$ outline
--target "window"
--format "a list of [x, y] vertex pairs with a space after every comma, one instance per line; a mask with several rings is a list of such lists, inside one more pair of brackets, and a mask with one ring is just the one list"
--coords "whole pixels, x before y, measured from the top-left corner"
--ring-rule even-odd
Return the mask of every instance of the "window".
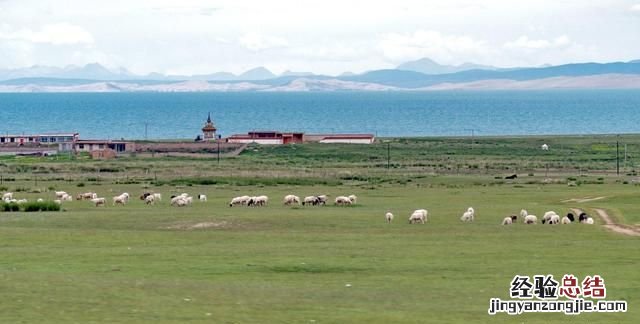
[[84, 144], [79, 144], [79, 149], [84, 149]]
[[46, 143], [48, 142], [48, 138], [47, 137], [43, 137], [39, 140], [41, 140], [41, 142]]
[[53, 143], [54, 142], [56, 142], [56, 138], [54, 137], [50, 137], [50, 141]]
[[99, 149], [104, 149], [104, 144], [100, 144], [98, 145]]

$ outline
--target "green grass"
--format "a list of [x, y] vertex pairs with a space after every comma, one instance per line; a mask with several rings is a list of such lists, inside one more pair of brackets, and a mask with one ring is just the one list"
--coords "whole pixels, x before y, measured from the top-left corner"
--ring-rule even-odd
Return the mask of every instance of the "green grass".
[[[443, 138], [391, 139], [389, 170], [387, 166], [387, 144], [361, 145], [326, 145], [250, 146], [242, 155], [217, 162], [215, 158], [143, 158], [127, 157], [112, 161], [92, 161], [84, 157], [0, 158], [0, 191], [13, 191], [18, 198], [54, 200], [54, 190], [64, 190], [73, 195], [91, 190], [108, 199], [126, 190], [133, 196], [130, 205], [95, 207], [88, 201], [64, 202], [61, 211], [0, 212], [0, 323], [139, 322], [176, 323], [446, 323], [504, 322], [509, 323], [640, 323], [639, 238], [611, 233], [596, 216], [596, 225], [499, 225], [504, 217], [524, 209], [539, 216], [552, 209], [564, 215], [571, 208], [581, 208], [595, 216], [594, 208], [605, 208], [616, 221], [628, 225], [640, 224], [639, 186], [635, 185], [636, 161], [640, 148], [640, 135], [493, 138]], [[628, 300], [629, 312], [622, 314], [585, 314], [570, 317], [562, 314], [487, 315], [490, 297], [508, 298], [509, 284], [514, 275], [552, 274], [559, 280], [566, 272], [582, 277], [599, 273], [606, 281], [608, 300]], [[349, 207], [282, 207], [281, 198], [288, 193], [299, 195], [358, 195], [358, 205]], [[268, 194], [271, 204], [264, 208], [227, 207], [231, 197]], [[169, 196], [184, 192], [207, 195], [210, 201], [183, 208], [169, 207]], [[164, 202], [150, 207], [136, 198], [146, 189], [163, 193]], [[621, 163], [621, 176], [616, 176], [615, 140], [628, 145], [627, 163]], [[429, 222], [424, 225], [409, 225], [406, 218], [417, 208], [429, 209]], [[468, 225], [458, 220], [469, 205], [476, 209], [476, 221]], [[566, 199], [603, 196], [607, 198], [583, 203], [562, 203]], [[389, 210], [396, 214], [394, 223], [386, 225], [382, 216]], [[542, 142], [551, 145], [548, 153], [538, 150]], [[504, 180], [504, 176], [517, 173], [517, 180]]]
[[[640, 298], [640, 284], [638, 239], [613, 234], [601, 227], [576, 224], [565, 226], [499, 226], [502, 218], [523, 208], [539, 215], [550, 209], [565, 213], [569, 207], [593, 208], [615, 206], [627, 221], [634, 221], [636, 187], [622, 184], [591, 185], [569, 188], [565, 185], [482, 186], [472, 184], [482, 179], [436, 177], [405, 185], [387, 184], [372, 190], [357, 186], [271, 186], [260, 188], [228, 186], [159, 187], [166, 201], [156, 206], [146, 206], [135, 198], [127, 207], [93, 207], [87, 200], [65, 203], [64, 212], [0, 213], [0, 286], [1, 322], [152, 322], [289, 323], [315, 321], [319, 323], [365, 322], [369, 323], [534, 322], [564, 322], [575, 318], [560, 314], [529, 314], [513, 317], [501, 314], [491, 318], [486, 314], [490, 297], [507, 298], [510, 279], [515, 275], [553, 274], [558, 278], [569, 272], [581, 277], [598, 273], [606, 279], [608, 298], [628, 300], [630, 310], [625, 314], [584, 314], [574, 319], [594, 323], [624, 322], [635, 323], [640, 319], [640, 310], [635, 306]], [[350, 208], [334, 207], [283, 207], [279, 201], [289, 191], [301, 196], [318, 193], [336, 195], [356, 193], [360, 203]], [[243, 194], [269, 194], [272, 203], [266, 208], [228, 208], [229, 198]], [[183, 191], [208, 194], [209, 201], [184, 208], [169, 208], [168, 195]], [[95, 190], [102, 196], [127, 190], [135, 197], [143, 189], [138, 185], [104, 185], [93, 189], [89, 183], [82, 191]], [[426, 207], [430, 213], [427, 225], [410, 225], [405, 222], [411, 210]], [[565, 199], [604, 194], [613, 198], [581, 204], [560, 203]], [[468, 205], [476, 208], [477, 220], [472, 224], [460, 224], [459, 217]], [[397, 216], [392, 225], [384, 224], [383, 215], [389, 209]], [[75, 193], [79, 190], [73, 184], [55, 183], [56, 187]], [[23, 193], [26, 198], [53, 198], [50, 193]], [[218, 226], [195, 230], [188, 227], [207, 221]]]

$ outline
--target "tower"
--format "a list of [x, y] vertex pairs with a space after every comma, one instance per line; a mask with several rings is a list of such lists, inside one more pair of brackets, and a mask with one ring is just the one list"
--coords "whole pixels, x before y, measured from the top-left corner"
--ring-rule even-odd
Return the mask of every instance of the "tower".
[[212, 140], [216, 138], [216, 130], [217, 130], [212, 121], [209, 113], [207, 120], [203, 128], [202, 127], [203, 136], [204, 140]]

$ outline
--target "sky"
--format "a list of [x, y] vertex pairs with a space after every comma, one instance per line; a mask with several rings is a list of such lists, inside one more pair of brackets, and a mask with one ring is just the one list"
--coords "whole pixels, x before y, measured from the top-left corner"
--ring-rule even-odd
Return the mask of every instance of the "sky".
[[577, 62], [607, 62], [640, 59], [640, 0], [485, 0], [395, 0], [391, 1], [323, 0], [282, 0], [260, 1], [236, 0], [122, 0], [98, 1], [73, 0], [0, 0], [0, 68], [9, 69], [38, 65], [53, 66], [81, 65], [96, 62], [111, 68], [123, 67], [137, 74], [156, 72], [168, 74], [203, 74], [220, 71], [239, 73], [261, 65], [278, 74], [286, 70], [332, 75], [348, 71], [357, 73], [375, 69], [392, 68], [403, 62], [428, 57], [442, 64], [458, 64], [469, 62], [503, 67], [553, 65]]

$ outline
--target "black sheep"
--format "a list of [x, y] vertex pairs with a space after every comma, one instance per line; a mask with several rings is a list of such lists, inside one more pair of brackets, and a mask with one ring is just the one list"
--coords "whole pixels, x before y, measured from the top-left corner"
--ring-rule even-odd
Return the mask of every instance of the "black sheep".
[[572, 213], [568, 213], [566, 217], [572, 222], [576, 221], [575, 220], [575, 216]]

